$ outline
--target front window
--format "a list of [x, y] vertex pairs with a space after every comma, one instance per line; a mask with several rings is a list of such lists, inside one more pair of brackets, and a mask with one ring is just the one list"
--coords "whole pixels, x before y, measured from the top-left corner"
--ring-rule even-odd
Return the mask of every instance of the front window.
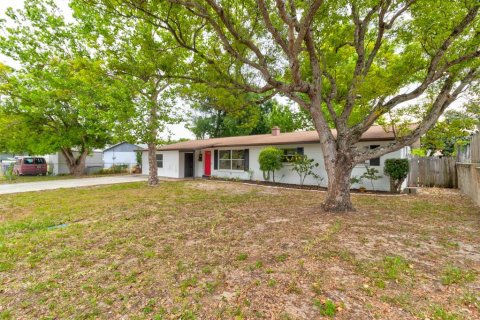
[[283, 151], [282, 162], [286, 163], [290, 163], [294, 161], [296, 156], [303, 156], [304, 154], [304, 148], [302, 147], [298, 147], [300, 148], [286, 148], [280, 149]]
[[[377, 158], [373, 158], [369, 160], [369, 165], [372, 166], [380, 166], [380, 159], [378, 156]], [[378, 147], [380, 147], [380, 145], [370, 145], [370, 146], [366, 148], [371, 150], [374, 149], [376, 149]]]
[[23, 161], [24, 164], [34, 164], [34, 159], [32, 158], [24, 158]]
[[157, 167], [159, 168], [163, 168], [163, 154], [157, 154], [156, 157]]
[[282, 149], [283, 153], [282, 162], [291, 162], [293, 161], [295, 156], [298, 155], [297, 150], [297, 148], [289, 148], [285, 149]]
[[245, 150], [219, 150], [219, 170], [245, 170]]

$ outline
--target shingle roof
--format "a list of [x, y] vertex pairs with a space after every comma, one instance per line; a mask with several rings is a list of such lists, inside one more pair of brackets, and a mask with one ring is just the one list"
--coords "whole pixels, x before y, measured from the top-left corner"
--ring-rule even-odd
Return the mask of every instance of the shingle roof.
[[[310, 143], [319, 143], [319, 137], [316, 131], [303, 131], [301, 132], [296, 132], [282, 133], [276, 136], [271, 134], [229, 137], [186, 141], [168, 145], [158, 148], [159, 151], [174, 151], [172, 150], [187, 151], [209, 148], [226, 147], [250, 146], [269, 145], [303, 144]], [[396, 139], [392, 130], [385, 131], [383, 127], [379, 126], [371, 126], [362, 136], [360, 141], [387, 141]], [[333, 134], [335, 135], [336, 131], [332, 130]]]
[[[103, 150], [103, 152], [107, 151], [123, 144], [130, 144], [135, 146], [139, 148], [140, 149], [142, 148], [138, 145], [132, 144], [124, 141], [110, 146], [109, 146]], [[101, 149], [100, 151], [102, 151]]]

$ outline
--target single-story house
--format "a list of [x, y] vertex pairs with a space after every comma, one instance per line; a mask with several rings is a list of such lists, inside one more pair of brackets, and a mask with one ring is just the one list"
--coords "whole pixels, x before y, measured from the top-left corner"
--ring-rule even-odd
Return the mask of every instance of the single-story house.
[[[55, 152], [57, 153], [41, 156], [45, 158], [48, 165], [48, 170], [49, 174], [55, 175], [62, 174], [70, 174], [66, 159], [62, 153], [63, 152]], [[87, 156], [85, 163], [85, 170], [87, 174], [94, 173], [100, 171], [104, 166], [102, 157], [104, 153], [100, 150], [96, 150]], [[76, 157], [78, 156], [78, 152], [73, 152]]]
[[103, 152], [103, 156], [104, 168], [109, 168], [116, 165], [126, 165], [130, 168], [134, 167], [137, 163], [137, 150], [141, 148], [141, 146], [133, 144], [126, 142], [122, 142], [106, 148]]
[[[17, 155], [19, 154], [7, 153], [0, 153], [0, 162], [4, 160], [8, 160], [12, 159]], [[21, 153], [20, 155], [22, 155]]]
[[[283, 150], [286, 156], [296, 153], [306, 155], [320, 165], [314, 169], [321, 179], [310, 176], [305, 179], [305, 184], [327, 186], [327, 177], [317, 131], [310, 131], [283, 133], [277, 128], [273, 128], [271, 134], [217, 138], [181, 142], [160, 147], [157, 151], [158, 176], [163, 177], [179, 178], [190, 177], [207, 177], [212, 176], [224, 178], [236, 178], [246, 180], [264, 180], [262, 172], [259, 167], [258, 158], [262, 149], [268, 146], [274, 146]], [[405, 147], [399, 150], [368, 161], [364, 164], [357, 165], [352, 172], [352, 176], [361, 176], [366, 170], [367, 166], [376, 168], [382, 177], [377, 180], [373, 181], [375, 190], [389, 191], [390, 187], [389, 178], [383, 173], [384, 161], [389, 158], [407, 158], [410, 153], [410, 147]], [[391, 143], [395, 139], [393, 131], [386, 131], [380, 126], [373, 126], [362, 135], [358, 147], [373, 148]], [[277, 182], [284, 183], [299, 184], [299, 175], [291, 170], [292, 165], [286, 160], [283, 168], [274, 174]], [[142, 155], [142, 173], [147, 175], [149, 170], [148, 159], [148, 154], [145, 149]], [[358, 188], [362, 186], [371, 190], [371, 182], [365, 180], [360, 184], [354, 184], [351, 188]]]

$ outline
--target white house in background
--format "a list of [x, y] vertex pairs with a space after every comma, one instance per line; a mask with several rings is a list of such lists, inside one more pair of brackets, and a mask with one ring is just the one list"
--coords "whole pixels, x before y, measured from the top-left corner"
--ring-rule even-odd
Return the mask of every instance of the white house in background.
[[[262, 172], [259, 167], [258, 158], [262, 149], [268, 146], [274, 146], [284, 150], [285, 155], [297, 153], [302, 154], [314, 159], [319, 165], [315, 169], [317, 174], [324, 179], [320, 181], [312, 176], [306, 177], [305, 184], [327, 186], [327, 179], [322, 152], [319, 143], [319, 138], [316, 131], [281, 133], [278, 128], [273, 128], [271, 134], [193, 140], [164, 146], [158, 149], [157, 154], [158, 175], [162, 177], [180, 178], [189, 177], [204, 177], [213, 176], [225, 178], [236, 178], [246, 180], [264, 180]], [[365, 171], [367, 166], [376, 168], [383, 177], [373, 182], [376, 190], [389, 191], [390, 187], [389, 178], [383, 174], [384, 163], [387, 158], [407, 158], [410, 152], [410, 147], [405, 147], [399, 150], [368, 161], [364, 164], [357, 165], [353, 170], [352, 176], [361, 176]], [[373, 126], [363, 134], [358, 144], [359, 148], [373, 148], [391, 143], [395, 139], [393, 131], [386, 131], [380, 126]], [[291, 171], [291, 164], [285, 162], [283, 168], [275, 173], [276, 182], [298, 184], [299, 178], [296, 172]], [[142, 173], [147, 175], [149, 170], [148, 153], [143, 149], [142, 158]], [[358, 188], [363, 185], [366, 189], [371, 189], [370, 181], [364, 181], [362, 185], [354, 184], [351, 188]]]
[[[70, 173], [65, 156], [61, 152], [57, 152], [57, 153], [41, 156], [45, 158], [48, 165], [48, 172], [54, 175], [63, 174], [68, 174]], [[86, 171], [87, 175], [88, 174], [97, 172], [103, 169], [103, 162], [102, 158], [103, 152], [99, 150], [96, 150], [87, 156], [85, 163]], [[78, 157], [78, 152], [74, 152], [75, 157]]]
[[103, 156], [104, 168], [109, 168], [115, 165], [128, 165], [129, 168], [133, 167], [137, 164], [137, 160], [136, 155], [138, 151], [142, 146], [131, 144], [126, 142], [122, 142], [111, 146], [103, 151]]

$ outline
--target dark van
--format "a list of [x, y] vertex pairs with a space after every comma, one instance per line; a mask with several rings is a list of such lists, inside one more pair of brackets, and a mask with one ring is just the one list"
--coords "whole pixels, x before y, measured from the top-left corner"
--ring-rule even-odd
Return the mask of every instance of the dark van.
[[21, 157], [16, 159], [16, 162], [13, 169], [13, 173], [16, 175], [47, 175], [47, 164], [45, 159], [40, 157]]

